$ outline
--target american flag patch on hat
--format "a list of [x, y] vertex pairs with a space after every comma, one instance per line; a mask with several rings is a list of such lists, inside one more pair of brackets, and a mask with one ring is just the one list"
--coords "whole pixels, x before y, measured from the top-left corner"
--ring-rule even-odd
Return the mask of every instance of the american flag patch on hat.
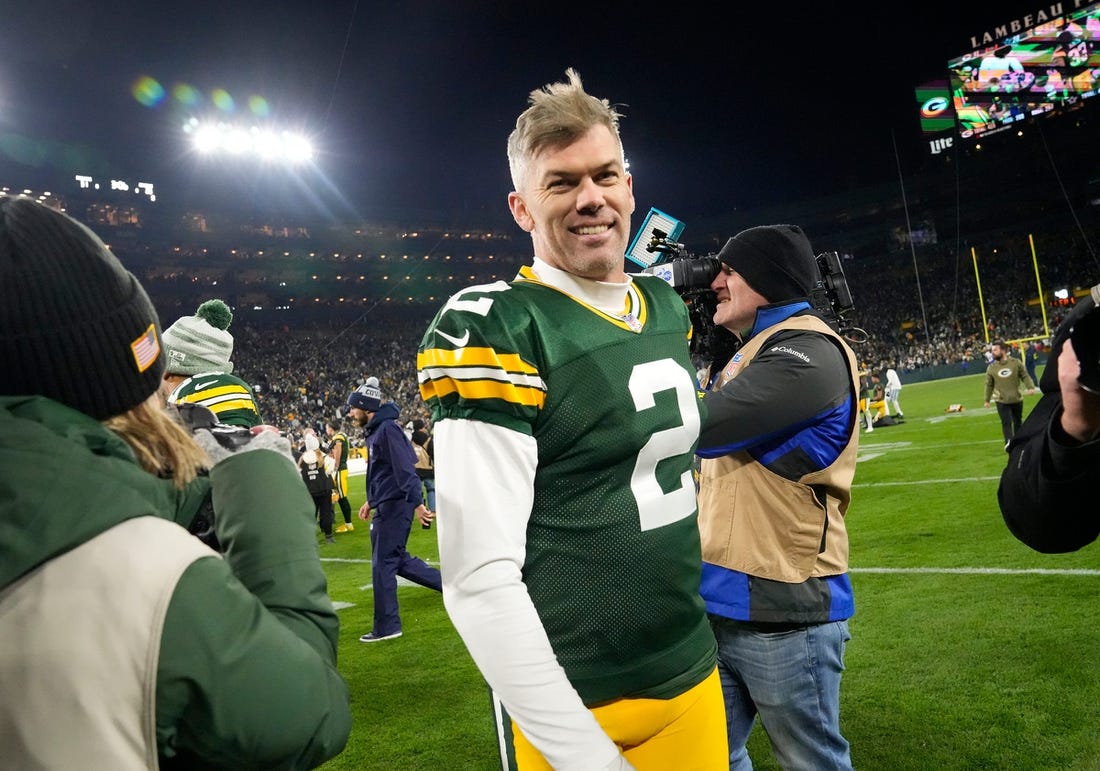
[[150, 324], [146, 332], [130, 344], [139, 372], [143, 372], [156, 361], [161, 349], [156, 333], [155, 324]]

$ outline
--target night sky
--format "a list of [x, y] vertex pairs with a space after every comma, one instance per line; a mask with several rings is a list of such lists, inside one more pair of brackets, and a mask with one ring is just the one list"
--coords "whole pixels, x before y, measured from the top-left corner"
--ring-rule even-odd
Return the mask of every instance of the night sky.
[[[912, 89], [923, 81], [946, 77], [946, 60], [970, 51], [971, 37], [1051, 4], [862, 2], [785, 4], [431, 2], [373, 3], [366, 0], [133, 2], [0, 2], [0, 184], [27, 185], [31, 177], [71, 179], [74, 167], [155, 183], [163, 201], [210, 200], [220, 195], [322, 211], [342, 220], [404, 210], [503, 216], [510, 184], [503, 147], [529, 92], [577, 67], [589, 91], [621, 106], [623, 137], [635, 184], [639, 220], [651, 205], [684, 219], [827, 195], [897, 178], [929, 161]], [[130, 89], [144, 75], [164, 85], [189, 83], [206, 102], [216, 87], [235, 97], [235, 117], [247, 117], [247, 96], [262, 95], [271, 109], [269, 119], [313, 135], [319, 151], [312, 168], [291, 172], [195, 157], [181, 135], [182, 106], [168, 95], [161, 103], [144, 107]]]

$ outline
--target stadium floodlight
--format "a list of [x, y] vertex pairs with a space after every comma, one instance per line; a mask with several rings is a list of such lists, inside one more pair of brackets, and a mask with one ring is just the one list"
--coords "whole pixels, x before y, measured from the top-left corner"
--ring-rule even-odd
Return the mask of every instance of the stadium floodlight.
[[314, 155], [314, 149], [309, 139], [301, 134], [253, 126], [247, 127], [218, 122], [202, 122], [192, 117], [183, 125], [183, 131], [191, 136], [194, 148], [202, 154], [221, 153], [244, 157], [255, 157], [265, 160], [295, 164], [311, 161]]
[[194, 129], [193, 146], [201, 153], [207, 153], [216, 151], [220, 144], [220, 133], [215, 125], [208, 124], [199, 125]]
[[284, 152], [284, 156], [289, 160], [295, 162], [307, 161], [312, 159], [313, 155], [313, 149], [311, 144], [308, 139], [300, 135], [284, 132], [283, 136]]
[[227, 151], [234, 154], [242, 154], [251, 151], [253, 147], [252, 138], [248, 132], [241, 128], [237, 127], [233, 127], [223, 133], [221, 137], [221, 146]]
[[282, 153], [282, 144], [277, 136], [271, 131], [256, 131], [254, 138], [254, 146], [258, 154], [263, 158], [269, 160], [274, 160], [279, 158]]

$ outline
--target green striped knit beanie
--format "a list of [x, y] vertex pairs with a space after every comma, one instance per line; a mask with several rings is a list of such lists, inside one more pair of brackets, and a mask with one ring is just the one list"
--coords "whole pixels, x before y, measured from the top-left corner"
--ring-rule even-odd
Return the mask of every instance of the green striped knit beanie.
[[233, 365], [230, 360], [233, 350], [234, 340], [228, 330], [232, 317], [232, 312], [222, 300], [214, 299], [203, 302], [198, 308], [195, 315], [182, 317], [163, 332], [163, 340], [166, 351], [166, 371], [171, 374], [188, 376], [207, 372], [232, 373]]

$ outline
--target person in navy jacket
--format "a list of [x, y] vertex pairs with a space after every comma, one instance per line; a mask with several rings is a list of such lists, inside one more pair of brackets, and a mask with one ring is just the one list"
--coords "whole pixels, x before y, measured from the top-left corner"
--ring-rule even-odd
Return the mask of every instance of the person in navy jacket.
[[403, 635], [397, 595], [397, 576], [429, 588], [441, 592], [440, 572], [419, 558], [409, 554], [406, 548], [414, 515], [424, 524], [429, 524], [434, 515], [423, 503], [421, 482], [415, 468], [416, 456], [410, 441], [397, 421], [399, 409], [394, 402], [383, 402], [377, 378], [371, 378], [350, 394], [348, 400], [349, 416], [356, 425], [363, 427], [368, 459], [367, 474], [367, 499], [359, 511], [359, 518], [368, 522], [371, 518], [372, 580], [374, 599], [373, 629], [358, 639], [367, 643], [397, 638]]

